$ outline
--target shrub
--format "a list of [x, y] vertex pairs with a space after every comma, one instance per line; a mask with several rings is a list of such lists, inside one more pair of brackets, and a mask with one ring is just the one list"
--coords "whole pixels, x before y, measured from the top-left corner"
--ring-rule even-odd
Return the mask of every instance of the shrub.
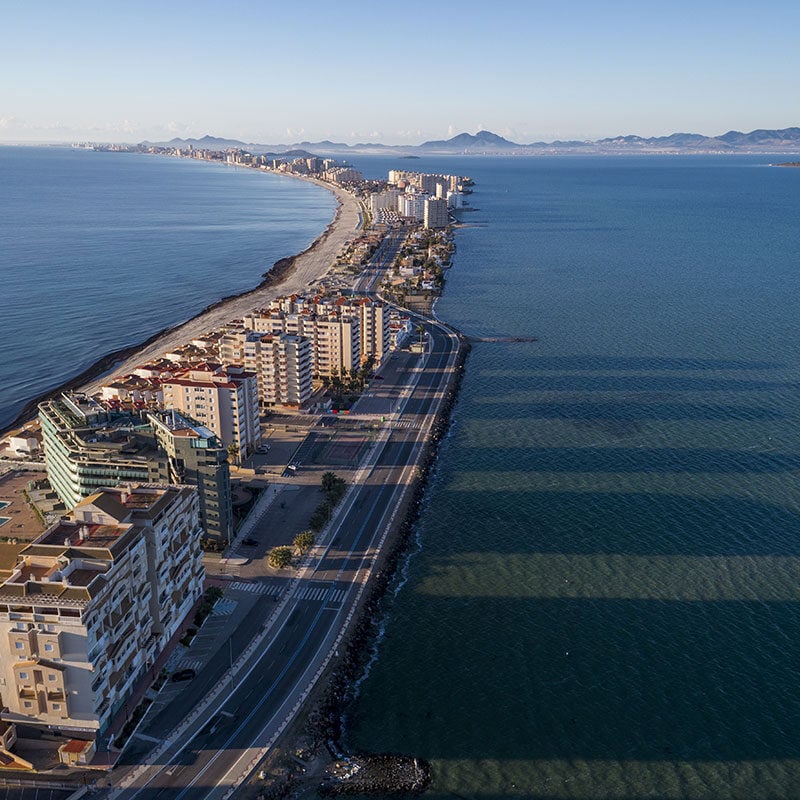
[[296, 535], [293, 542], [295, 548], [301, 556], [308, 553], [314, 545], [317, 540], [313, 531], [307, 530]]
[[270, 566], [277, 569], [281, 569], [290, 566], [292, 559], [292, 551], [291, 547], [285, 545], [276, 547], [270, 551], [268, 561]]

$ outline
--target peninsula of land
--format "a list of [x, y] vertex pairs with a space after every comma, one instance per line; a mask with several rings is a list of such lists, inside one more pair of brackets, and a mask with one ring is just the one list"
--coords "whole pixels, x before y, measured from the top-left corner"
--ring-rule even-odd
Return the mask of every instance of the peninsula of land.
[[[280, 741], [298, 741], [291, 753], [310, 752], [308, 774], [329, 792], [422, 790], [431, 778], [426, 762], [394, 755], [341, 756], [338, 747], [344, 688], [358, 675], [384, 592], [412, 530], [430, 469], [447, 426], [470, 346], [462, 334], [429, 315], [453, 256], [452, 223], [472, 182], [468, 177], [391, 170], [387, 180], [367, 181], [354, 169], [312, 157], [270, 163], [245, 152], [198, 153], [163, 153], [279, 172], [319, 183], [340, 200], [334, 220], [305, 252], [279, 261], [256, 289], [218, 302], [187, 322], [152, 337], [144, 348], [113, 354], [80, 377], [83, 392], [56, 392], [38, 407], [39, 421], [16, 434], [1, 479], [33, 476], [12, 498], [0, 500], [13, 516], [13, 536], [5, 537], [7, 577], [0, 582], [0, 614], [46, 614], [55, 632], [80, 628], [79, 643], [56, 677], [64, 687], [53, 709], [27, 701], [28, 672], [0, 675], [22, 687], [9, 710], [16, 720], [74, 737], [57, 749], [60, 762], [110, 769], [124, 749], [128, 759], [115, 773], [115, 786], [138, 791], [156, 778], [168, 785], [205, 776], [209, 787], [238, 786], [256, 771], [279, 792], [289, 788]], [[222, 647], [206, 619], [223, 593], [232, 592], [225, 624], [238, 633]], [[214, 758], [198, 760], [176, 777], [168, 765], [201, 734]], [[134, 519], [143, 527], [156, 525], [164, 545], [132, 580], [149, 538], [128, 535]], [[10, 728], [19, 770], [42, 769], [44, 758]], [[253, 701], [257, 706], [232, 732], [208, 724], [213, 703], [227, 720]], [[191, 682], [184, 703], [149, 690], [160, 674], [157, 685]], [[112, 560], [88, 571], [79, 567], [102, 547]], [[38, 515], [37, 525], [16, 516], [23, 499]], [[91, 691], [81, 683], [88, 664], [97, 675]], [[164, 619], [157, 636], [138, 620]], [[63, 577], [54, 595], [50, 579], [56, 568]], [[34, 573], [28, 561], [32, 546], [40, 556]], [[130, 586], [144, 582], [147, 590], [129, 597]], [[192, 650], [186, 652], [196, 637], [207, 643]], [[136, 728], [149, 731], [131, 744]], [[157, 595], [158, 610], [144, 608]]]

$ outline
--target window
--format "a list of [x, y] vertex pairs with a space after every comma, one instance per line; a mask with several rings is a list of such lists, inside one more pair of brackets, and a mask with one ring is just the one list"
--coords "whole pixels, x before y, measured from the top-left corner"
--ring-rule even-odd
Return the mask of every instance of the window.
[[20, 672], [19, 675], [20, 679], [23, 680], [27, 680], [28, 678], [28, 676], [27, 672]]
[[58, 677], [53, 673], [49, 673], [48, 676], [48, 681], [52, 681], [50, 682], [56, 681], [56, 677]]
[[24, 701], [24, 704], [23, 704], [25, 708], [30, 708], [32, 707], [32, 703], [29, 701]]
[[49, 652], [53, 651], [53, 645], [50, 643], [45, 643], [44, 648], [45, 651]]
[[56, 703], [54, 703], [53, 705], [52, 703], [52, 708], [55, 712], [55, 710], [60, 710], [60, 704]]
[[19, 641], [16, 641], [15, 644], [15, 648], [19, 650], [23, 649], [23, 642]]

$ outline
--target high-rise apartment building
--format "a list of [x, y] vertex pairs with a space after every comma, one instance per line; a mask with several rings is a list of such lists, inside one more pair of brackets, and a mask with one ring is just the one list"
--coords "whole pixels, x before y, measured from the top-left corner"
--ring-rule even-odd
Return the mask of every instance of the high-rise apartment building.
[[102, 487], [112, 487], [125, 482], [188, 484], [198, 486], [201, 523], [208, 538], [227, 542], [231, 535], [232, 520], [229, 471], [227, 450], [215, 434], [184, 415], [173, 412], [143, 416], [126, 412], [109, 412], [85, 396], [72, 393], [40, 404], [39, 417], [42, 429], [48, 480], [62, 502], [69, 510]]
[[428, 198], [425, 202], [423, 223], [425, 228], [434, 229], [447, 227], [449, 223], [447, 200], [443, 198]]
[[199, 518], [206, 537], [217, 541], [228, 542], [232, 539], [234, 527], [229, 466], [227, 450], [217, 436], [207, 428], [174, 410], [170, 410], [157, 414], [150, 413], [147, 417], [155, 438], [167, 457], [169, 483], [187, 484], [197, 488], [199, 503]]
[[59, 397], [42, 403], [38, 407], [49, 482], [68, 510], [75, 507], [80, 501], [102, 487], [113, 486], [125, 481], [154, 482], [167, 480], [166, 459], [152, 439], [142, 435], [145, 425], [141, 419], [129, 414], [112, 414], [86, 396], [78, 394], [63, 394]]
[[244, 328], [228, 331], [219, 339], [219, 356], [222, 363], [239, 365], [256, 375], [258, 386], [258, 398], [262, 411], [277, 405], [300, 407], [309, 400], [313, 392], [312, 381], [313, 360], [312, 355], [312, 340], [304, 335], [283, 332], [284, 328], [307, 330], [313, 335], [313, 323], [297, 325], [297, 317], [292, 314], [292, 322], [277, 314], [274, 320], [268, 319], [265, 324], [276, 333], [264, 333]]
[[316, 307], [313, 302], [298, 296], [277, 299], [266, 311], [245, 315], [243, 325], [261, 333], [276, 335], [285, 333], [309, 339], [311, 343], [311, 369], [313, 377], [322, 378], [345, 373], [360, 366], [361, 355], [360, 315], [343, 314], [341, 308], [335, 304]]
[[102, 490], [81, 501], [68, 519], [62, 519], [21, 551], [10, 575], [0, 585], [0, 682], [3, 707], [2, 720], [83, 736], [102, 733], [165, 648], [202, 592], [203, 573], [197, 493], [194, 488], [148, 485]]
[[186, 414], [219, 437], [225, 446], [235, 445], [241, 458], [250, 454], [255, 448], [260, 437], [258, 398], [258, 385], [256, 375], [239, 367], [204, 364], [189, 368], [163, 381], [164, 407]]

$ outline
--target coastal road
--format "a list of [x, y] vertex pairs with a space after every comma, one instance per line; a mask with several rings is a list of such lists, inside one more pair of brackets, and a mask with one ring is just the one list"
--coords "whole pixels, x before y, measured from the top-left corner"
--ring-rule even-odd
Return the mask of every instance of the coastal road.
[[164, 741], [146, 765], [122, 770], [110, 796], [145, 800], [223, 800], [254, 767], [285, 726], [285, 722], [299, 706], [326, 664], [335, 659], [342, 630], [352, 617], [376, 555], [408, 491], [433, 418], [442, 403], [458, 350], [458, 338], [443, 325], [428, 321], [428, 352], [406, 376], [411, 382], [403, 388], [395, 414], [381, 432], [358, 479], [338, 508], [325, 542], [318, 547], [255, 651], [212, 706], [180, 732]]
[[405, 228], [400, 228], [389, 231], [381, 242], [365, 268], [360, 274], [353, 287], [356, 292], [371, 292], [375, 290], [383, 275], [393, 264], [395, 259], [408, 235], [409, 230]]

